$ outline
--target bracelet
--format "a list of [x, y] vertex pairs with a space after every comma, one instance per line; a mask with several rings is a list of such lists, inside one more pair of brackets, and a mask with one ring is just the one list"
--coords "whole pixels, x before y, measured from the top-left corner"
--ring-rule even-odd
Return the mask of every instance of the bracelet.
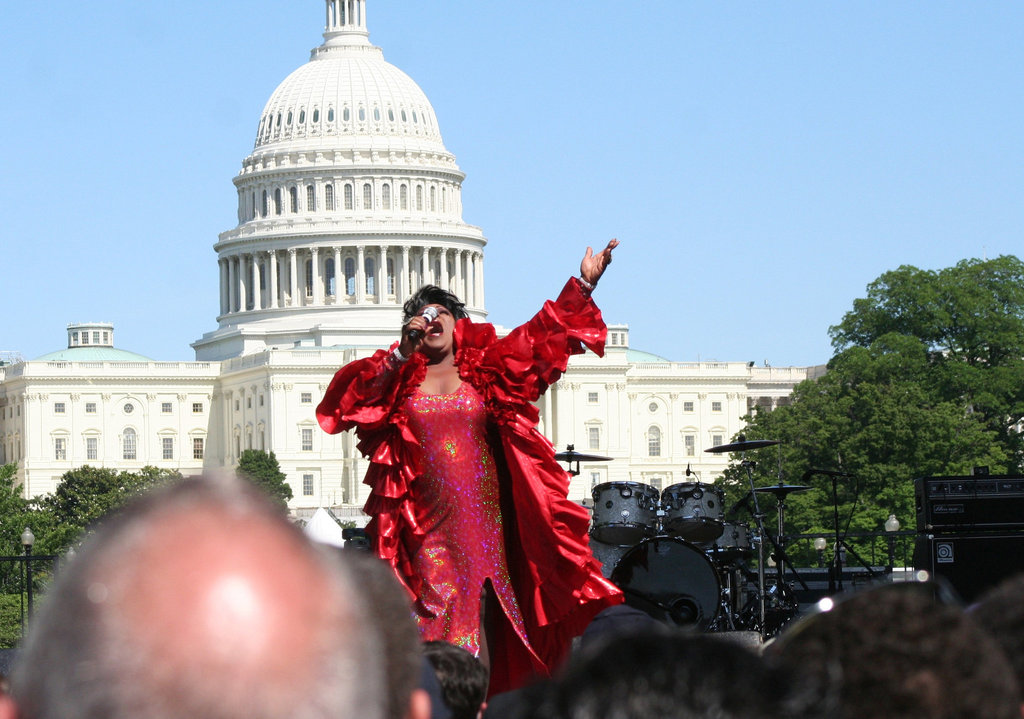
[[596, 283], [592, 284], [585, 280], [581, 275], [578, 279], [581, 284], [589, 291], [593, 291], [596, 287]]
[[407, 357], [401, 353], [400, 349], [396, 346], [392, 351], [392, 356], [397, 362], [402, 363], [408, 361], [409, 357]]

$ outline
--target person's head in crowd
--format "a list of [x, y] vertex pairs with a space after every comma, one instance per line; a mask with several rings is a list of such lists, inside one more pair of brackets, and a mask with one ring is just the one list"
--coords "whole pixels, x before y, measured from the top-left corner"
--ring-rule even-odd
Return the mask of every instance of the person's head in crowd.
[[451, 711], [453, 719], [477, 719], [481, 714], [484, 707], [488, 685], [488, 672], [482, 663], [467, 650], [443, 641], [428, 641], [423, 644], [423, 653], [433, 667], [440, 683], [444, 702]]
[[616, 632], [580, 651], [554, 681], [537, 715], [549, 719], [686, 719], [710, 718], [721, 719], [777, 719], [790, 716], [803, 707], [789, 674], [740, 644], [659, 624], [627, 634]]
[[805, 676], [829, 716], [844, 719], [1020, 719], [1020, 703], [1016, 681], [1006, 659], [997, 644], [958, 607], [939, 603], [927, 592], [928, 586], [908, 583], [875, 588], [834, 602], [831, 608], [790, 625], [765, 651]]
[[423, 660], [419, 632], [412, 616], [412, 607], [406, 593], [388, 565], [374, 555], [360, 551], [341, 551], [341, 556], [356, 576], [360, 602], [366, 605], [370, 618], [376, 625], [382, 639], [387, 674], [385, 678], [389, 719], [421, 719], [430, 713], [429, 697], [419, 687]]
[[1024, 695], [1024, 574], [1017, 574], [1004, 580], [981, 596], [976, 604], [969, 609], [969, 616], [991, 635], [1002, 648], [1008, 659], [1016, 677], [1018, 685]]
[[0, 715], [32, 719], [179, 719], [184, 716], [211, 719], [335, 719], [357, 709], [361, 719], [386, 719], [380, 641], [372, 623], [368, 621], [352, 576], [332, 551], [316, 547], [250, 483], [224, 477], [184, 480], [144, 495], [98, 526], [73, 560], [64, 566], [33, 619], [11, 681], [14, 704], [3, 702]]

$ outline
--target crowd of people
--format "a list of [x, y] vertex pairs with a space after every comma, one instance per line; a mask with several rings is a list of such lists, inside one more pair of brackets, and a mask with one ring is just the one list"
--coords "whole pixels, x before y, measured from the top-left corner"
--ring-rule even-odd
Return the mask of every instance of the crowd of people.
[[552, 719], [745, 718], [822, 719], [826, 717], [1009, 719], [1022, 716], [1021, 681], [1024, 668], [1024, 576], [1010, 579], [968, 609], [942, 602], [931, 583], [895, 583], [828, 600], [764, 645], [732, 641], [729, 633], [705, 634], [667, 625], [623, 604], [605, 609], [588, 625], [569, 658], [550, 675], [488, 698], [488, 670], [475, 654], [442, 640], [422, 641], [406, 593], [386, 564], [368, 553], [317, 546], [248, 483], [233, 479], [190, 479], [152, 491], [103, 523], [59, 574], [34, 617], [14, 665], [9, 692], [0, 696], [0, 719], [171, 717], [327, 719], [356, 714], [367, 719]]

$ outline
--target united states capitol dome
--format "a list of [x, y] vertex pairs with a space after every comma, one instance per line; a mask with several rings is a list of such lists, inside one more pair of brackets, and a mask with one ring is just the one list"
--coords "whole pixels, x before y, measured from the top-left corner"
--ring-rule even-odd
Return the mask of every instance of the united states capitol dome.
[[[321, 150], [332, 145], [349, 150], [354, 149], [446, 153], [434, 110], [421, 88], [404, 72], [384, 60], [382, 50], [370, 44], [363, 3], [328, 3], [324, 43], [312, 51], [310, 61], [291, 73], [275, 90], [261, 114], [255, 145], [255, 151], [300, 151], [314, 147]], [[328, 141], [337, 137], [336, 144]]]

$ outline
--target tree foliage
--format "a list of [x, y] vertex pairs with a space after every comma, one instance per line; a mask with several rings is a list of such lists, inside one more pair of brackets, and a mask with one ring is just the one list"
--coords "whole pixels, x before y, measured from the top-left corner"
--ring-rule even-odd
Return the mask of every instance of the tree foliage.
[[[924, 476], [970, 474], [974, 466], [988, 466], [993, 474], [1021, 472], [1021, 440], [1018, 429], [1024, 410], [1024, 263], [1011, 256], [990, 260], [968, 260], [935, 273], [906, 266], [884, 274], [868, 286], [868, 297], [854, 301], [854, 308], [830, 331], [836, 351], [825, 375], [796, 386], [789, 405], [748, 418], [747, 437], [781, 440], [779, 447], [759, 450], [754, 474], [758, 485], [782, 482], [811, 485], [812, 490], [787, 497], [787, 530], [797, 533], [834, 532], [833, 487], [829, 477], [805, 475], [812, 468], [847, 471], [853, 477], [837, 479], [835, 490], [841, 529], [880, 531], [887, 516], [893, 512], [905, 527], [911, 527], [915, 516], [912, 479]], [[736, 495], [748, 482], [745, 470], [735, 465], [728, 470], [724, 481]], [[762, 509], [771, 519], [775, 506], [774, 498], [764, 493]]]
[[261, 450], [243, 450], [235, 473], [240, 477], [251, 481], [284, 509], [293, 495], [292, 489], [287, 482], [287, 477], [281, 470], [278, 462], [274, 453]]

